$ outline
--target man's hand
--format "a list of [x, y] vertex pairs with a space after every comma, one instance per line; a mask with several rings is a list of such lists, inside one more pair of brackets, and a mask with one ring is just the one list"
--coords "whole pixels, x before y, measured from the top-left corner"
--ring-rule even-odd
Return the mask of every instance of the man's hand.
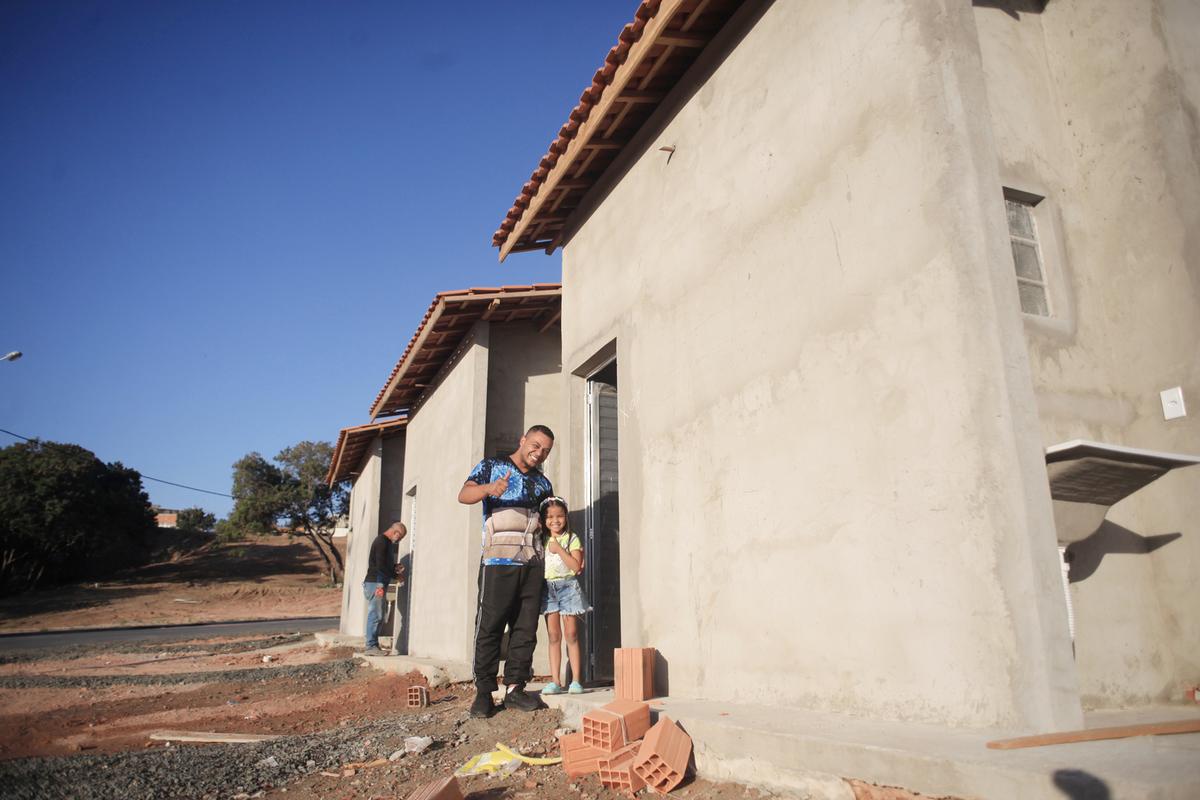
[[375, 589], [374, 596], [380, 598], [384, 597], [385, 593], [384, 587], [380, 586]]
[[487, 486], [487, 492], [491, 497], [499, 498], [504, 494], [508, 487], [511, 471], [506, 471], [502, 476]]

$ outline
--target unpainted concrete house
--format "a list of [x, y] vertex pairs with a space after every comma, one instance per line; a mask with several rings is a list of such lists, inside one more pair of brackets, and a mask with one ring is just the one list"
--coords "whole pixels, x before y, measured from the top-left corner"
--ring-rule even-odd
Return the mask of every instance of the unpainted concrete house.
[[[465, 668], [471, 663], [481, 527], [481, 507], [459, 505], [456, 497], [469, 471], [485, 455], [510, 454], [529, 425], [545, 424], [556, 430], [563, 410], [560, 327], [561, 293], [558, 283], [442, 292], [435, 297], [407, 347], [370, 408], [370, 416], [381, 421], [341, 430], [328, 478], [331, 483], [352, 477], [351, 510], [340, 633], [361, 637], [365, 618], [365, 599], [360, 590], [373, 537], [397, 520], [406, 523], [410, 533], [399, 546], [410, 577], [398, 601], [403, 625], [398, 635], [399, 651]], [[545, 470], [553, 481], [562, 462], [552, 457]], [[546, 654], [537, 652], [534, 665], [546, 669]]]
[[[515, 251], [563, 249], [561, 382], [546, 374], [545, 417], [562, 420], [553, 460], [555, 487], [584, 512], [590, 588], [597, 610], [590, 623], [591, 678], [604, 679], [612, 645], [657, 647], [668, 664], [671, 695], [944, 725], [1042, 731], [1081, 727], [1081, 710], [1178, 701], [1200, 678], [1200, 475], [1200, 419], [1183, 404], [1200, 405], [1200, 5], [1186, 0], [954, 0], [849, 2], [646, 0], [594, 78], [493, 238], [502, 258]], [[484, 443], [482, 346], [470, 350], [444, 378], [463, 387], [418, 410], [408, 425], [410, 455], [423, 414], [444, 432], [475, 405], [476, 428], [434, 454], [412, 485], [452, 484]], [[427, 579], [468, 594], [474, 545], [466, 539]], [[469, 635], [458, 616], [415, 640], [426, 652], [461, 653]], [[470, 529], [469, 509], [421, 501], [441, 526]], [[1073, 642], [1059, 550], [1066, 544], [1075, 637]]]

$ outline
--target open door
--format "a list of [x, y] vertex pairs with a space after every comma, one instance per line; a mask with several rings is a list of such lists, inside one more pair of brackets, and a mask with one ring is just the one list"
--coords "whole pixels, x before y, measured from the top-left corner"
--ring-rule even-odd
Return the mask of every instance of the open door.
[[613, 682], [613, 650], [620, 646], [620, 587], [617, 365], [614, 359], [587, 378], [587, 412], [585, 473], [587, 490], [585, 512], [585, 559], [584, 586], [594, 609], [585, 619], [585, 681], [592, 685]]

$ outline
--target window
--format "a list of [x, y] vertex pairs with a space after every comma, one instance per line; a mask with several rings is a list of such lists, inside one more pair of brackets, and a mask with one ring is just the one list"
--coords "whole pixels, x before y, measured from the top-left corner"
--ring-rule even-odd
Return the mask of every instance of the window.
[[1039, 244], [1034, 208], [1043, 198], [1006, 191], [1005, 199], [1010, 240], [1018, 288], [1021, 309], [1023, 313], [1047, 317], [1051, 315], [1041, 248]]

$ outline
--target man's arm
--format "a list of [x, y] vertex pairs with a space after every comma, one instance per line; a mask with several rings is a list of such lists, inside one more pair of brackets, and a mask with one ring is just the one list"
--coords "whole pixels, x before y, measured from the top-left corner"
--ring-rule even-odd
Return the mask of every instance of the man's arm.
[[481, 502], [486, 496], [498, 497], [502, 496], [508, 487], [510, 473], [506, 472], [502, 477], [488, 484], [480, 484], [470, 480], [466, 481], [457, 498], [460, 503], [469, 505]]

